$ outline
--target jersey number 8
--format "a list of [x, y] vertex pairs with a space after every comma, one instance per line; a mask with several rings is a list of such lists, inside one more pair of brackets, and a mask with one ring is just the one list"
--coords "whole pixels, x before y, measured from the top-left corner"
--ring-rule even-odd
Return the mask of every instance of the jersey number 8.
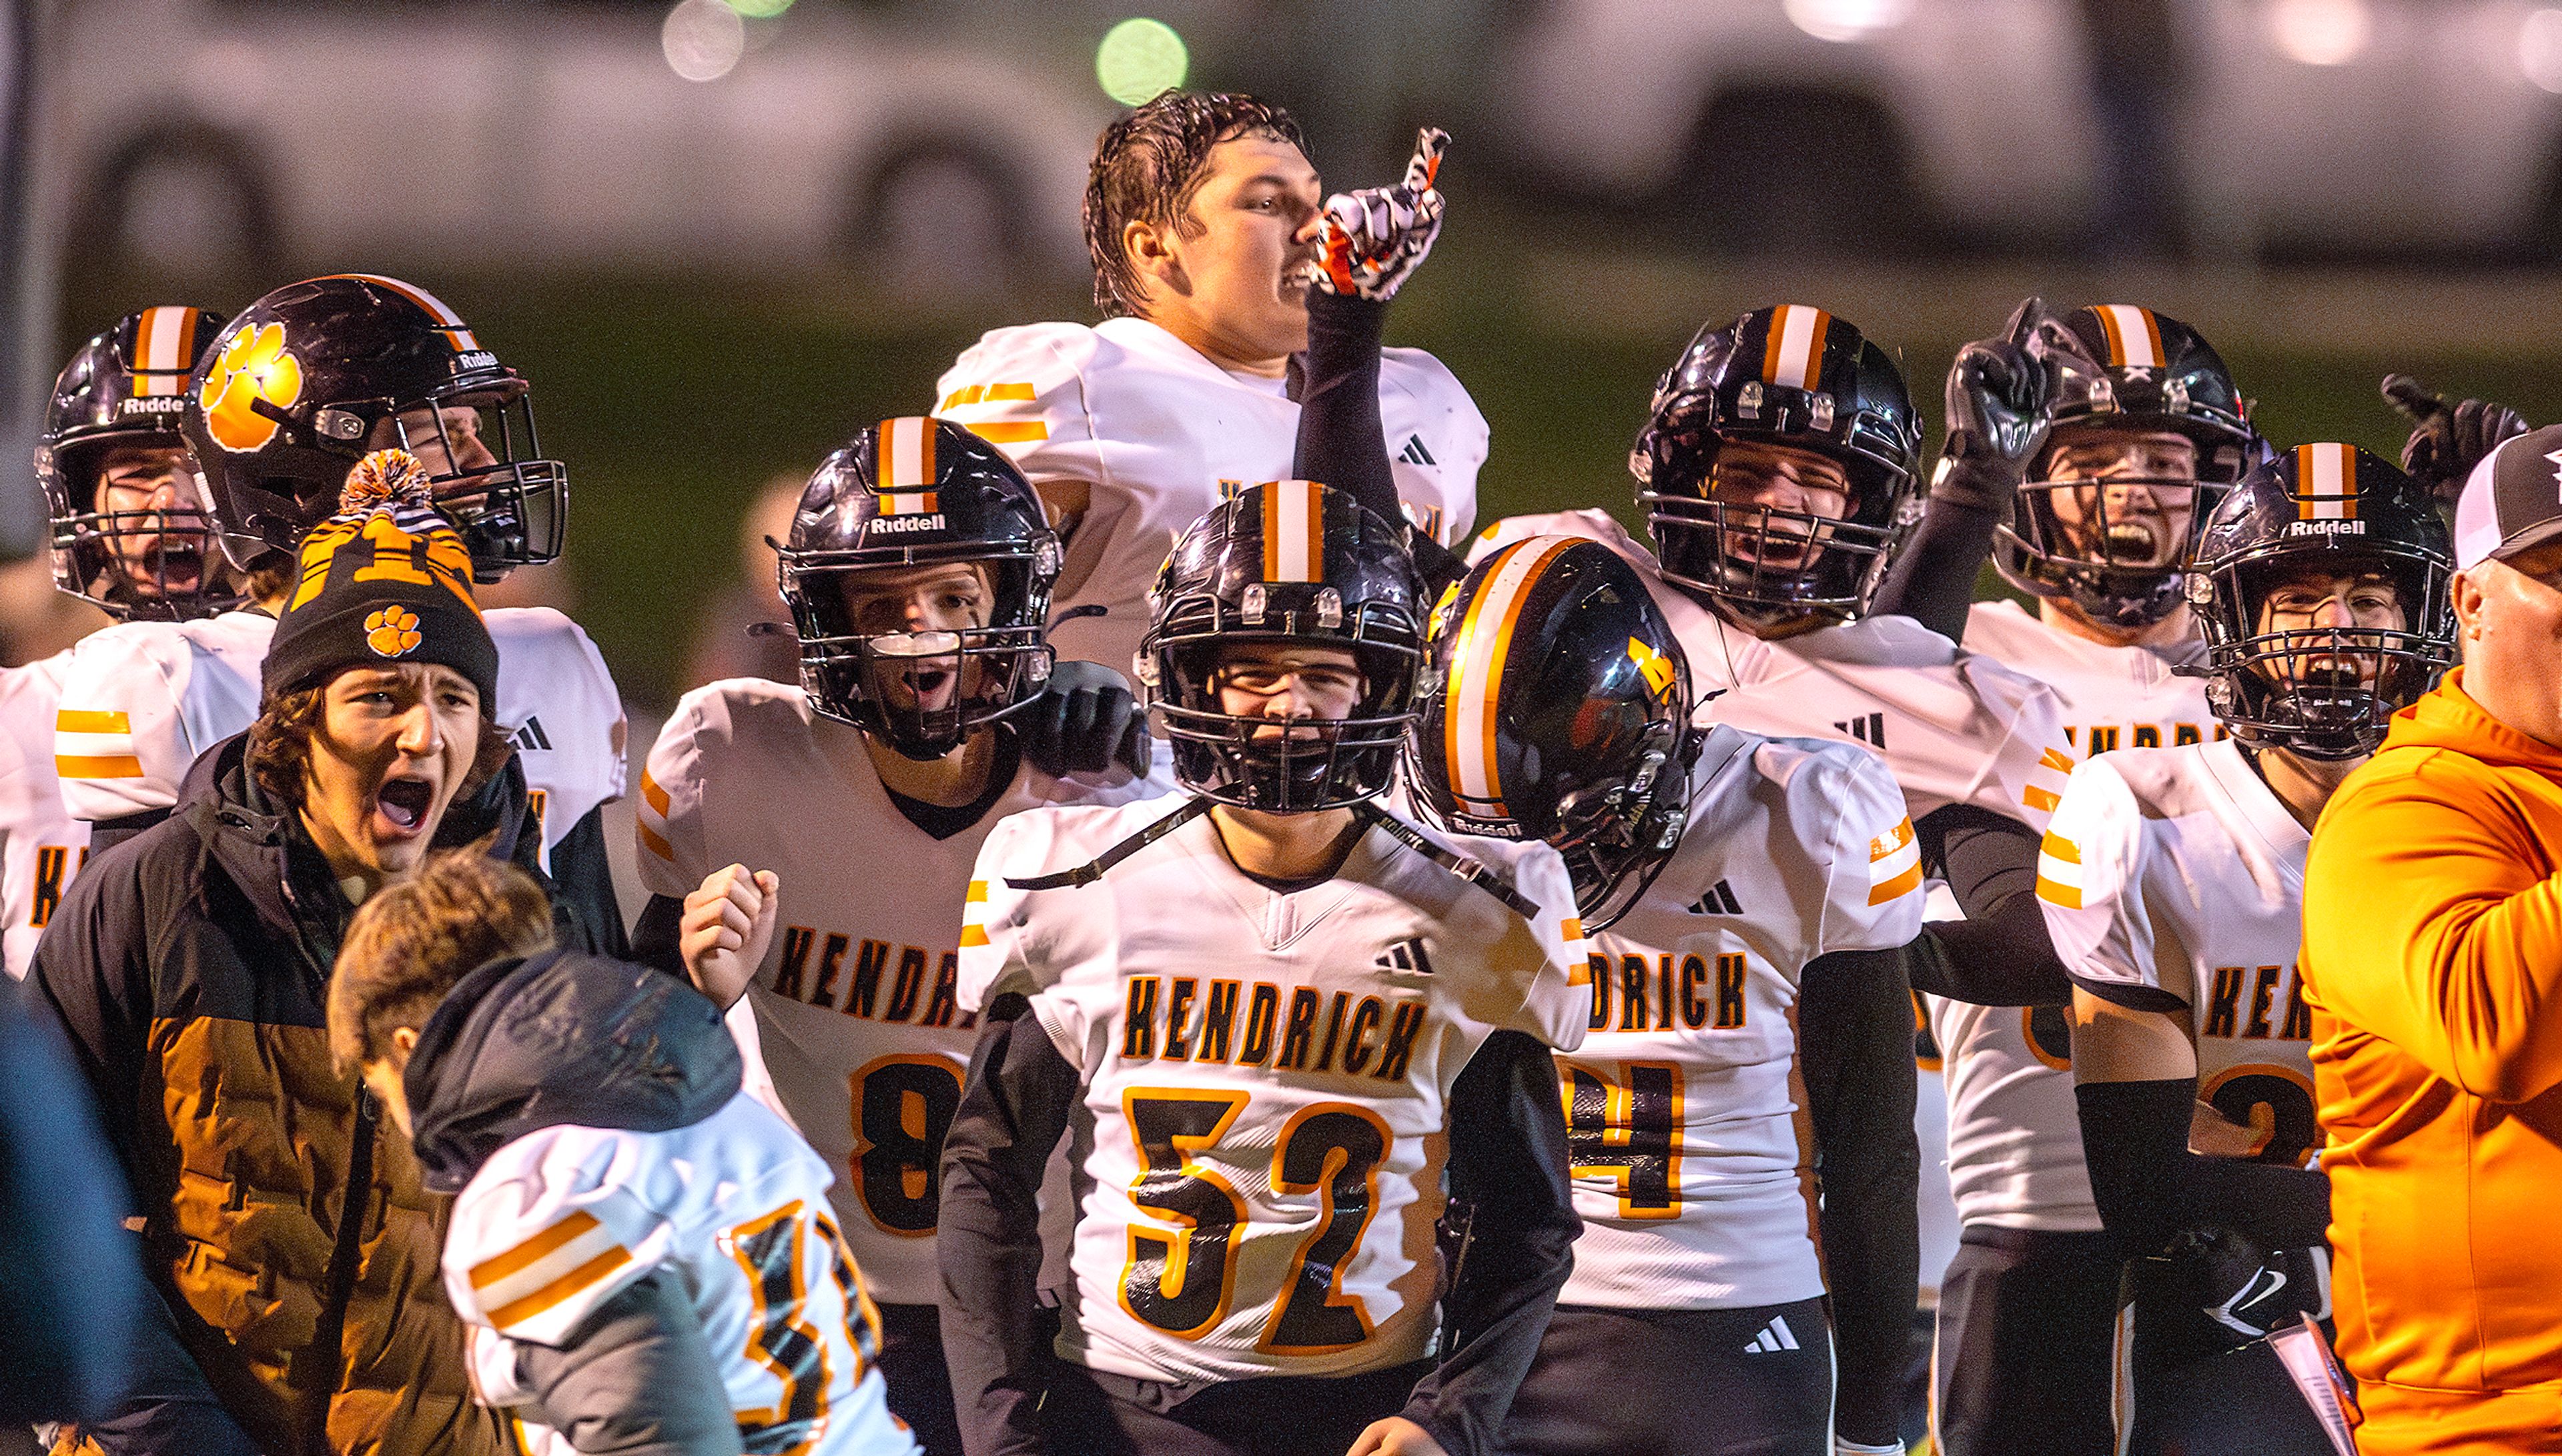
[[849, 1078], [856, 1145], [849, 1170], [869, 1219], [884, 1232], [905, 1237], [928, 1237], [936, 1231], [941, 1150], [963, 1093], [961, 1075], [951, 1062], [939, 1056], [904, 1054], [877, 1058]]

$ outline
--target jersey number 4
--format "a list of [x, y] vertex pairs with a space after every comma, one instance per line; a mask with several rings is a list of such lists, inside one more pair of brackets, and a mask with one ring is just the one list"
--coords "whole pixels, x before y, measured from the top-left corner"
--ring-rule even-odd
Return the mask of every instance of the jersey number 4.
[[1681, 1212], [1677, 1133], [1683, 1118], [1683, 1073], [1674, 1063], [1621, 1062], [1619, 1075], [1578, 1063], [1562, 1063], [1560, 1077], [1572, 1177], [1607, 1177], [1615, 1182], [1620, 1218], [1655, 1220], [1677, 1218]]
[[[1191, 1153], [1217, 1143], [1250, 1101], [1247, 1093], [1183, 1089], [1132, 1089], [1124, 1094], [1123, 1107], [1143, 1168], [1129, 1189], [1134, 1202], [1180, 1228], [1171, 1232], [1131, 1226], [1121, 1288], [1122, 1306], [1134, 1319], [1179, 1338], [1196, 1339], [1223, 1319], [1233, 1304], [1236, 1231], [1247, 1215], [1243, 1199], [1222, 1176], [1191, 1161]], [[1308, 1355], [1350, 1348], [1369, 1338], [1373, 1327], [1362, 1298], [1342, 1293], [1343, 1269], [1359, 1245], [1376, 1204], [1376, 1176], [1392, 1142], [1387, 1127], [1372, 1110], [1352, 1104], [1324, 1103], [1298, 1111], [1283, 1129], [1272, 1157], [1270, 1183], [1276, 1194], [1322, 1197], [1318, 1226], [1302, 1243], [1256, 1348], [1269, 1354]]]

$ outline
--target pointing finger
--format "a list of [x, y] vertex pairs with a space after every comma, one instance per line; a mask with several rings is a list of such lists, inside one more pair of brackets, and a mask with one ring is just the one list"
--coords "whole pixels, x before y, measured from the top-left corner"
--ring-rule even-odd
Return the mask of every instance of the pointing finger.
[[1405, 184], [1420, 190], [1434, 186], [1438, 168], [1449, 143], [1449, 134], [1440, 128], [1427, 126], [1419, 129], [1415, 151], [1405, 171]]
[[2387, 375], [2382, 383], [2382, 395], [2396, 409], [2416, 424], [2426, 425], [2449, 410], [2442, 397], [2431, 391], [2413, 376], [2403, 373]]

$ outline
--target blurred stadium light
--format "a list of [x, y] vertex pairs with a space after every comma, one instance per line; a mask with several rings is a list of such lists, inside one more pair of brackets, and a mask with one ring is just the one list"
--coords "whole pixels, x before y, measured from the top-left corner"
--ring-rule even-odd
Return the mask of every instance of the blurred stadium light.
[[1124, 105], [1137, 106], [1167, 91], [1183, 87], [1189, 71], [1189, 56], [1183, 39], [1171, 26], [1152, 18], [1136, 17], [1115, 24], [1105, 35], [1096, 54], [1096, 78], [1105, 93]]

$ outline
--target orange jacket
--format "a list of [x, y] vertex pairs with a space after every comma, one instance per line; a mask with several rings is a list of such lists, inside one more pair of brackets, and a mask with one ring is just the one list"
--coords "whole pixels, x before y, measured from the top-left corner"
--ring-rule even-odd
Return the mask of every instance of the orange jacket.
[[[2461, 689], [2462, 670], [2394, 720], [2382, 750], [2344, 783], [2321, 817], [2311, 842], [2304, 899], [2303, 980], [2312, 1003], [2316, 1094], [2332, 1187], [2338, 1345], [2343, 1364], [2371, 1390], [2364, 1450], [2562, 1450], [2550, 1400], [2489, 1401], [2491, 1393], [2562, 1385], [2562, 752], [2494, 722]], [[2496, 1403], [2538, 1426], [2445, 1445], [2450, 1423], [2477, 1429], [2482, 1408]], [[2440, 1429], [2440, 1438], [2397, 1440], [2386, 1429], [2409, 1417]]]

